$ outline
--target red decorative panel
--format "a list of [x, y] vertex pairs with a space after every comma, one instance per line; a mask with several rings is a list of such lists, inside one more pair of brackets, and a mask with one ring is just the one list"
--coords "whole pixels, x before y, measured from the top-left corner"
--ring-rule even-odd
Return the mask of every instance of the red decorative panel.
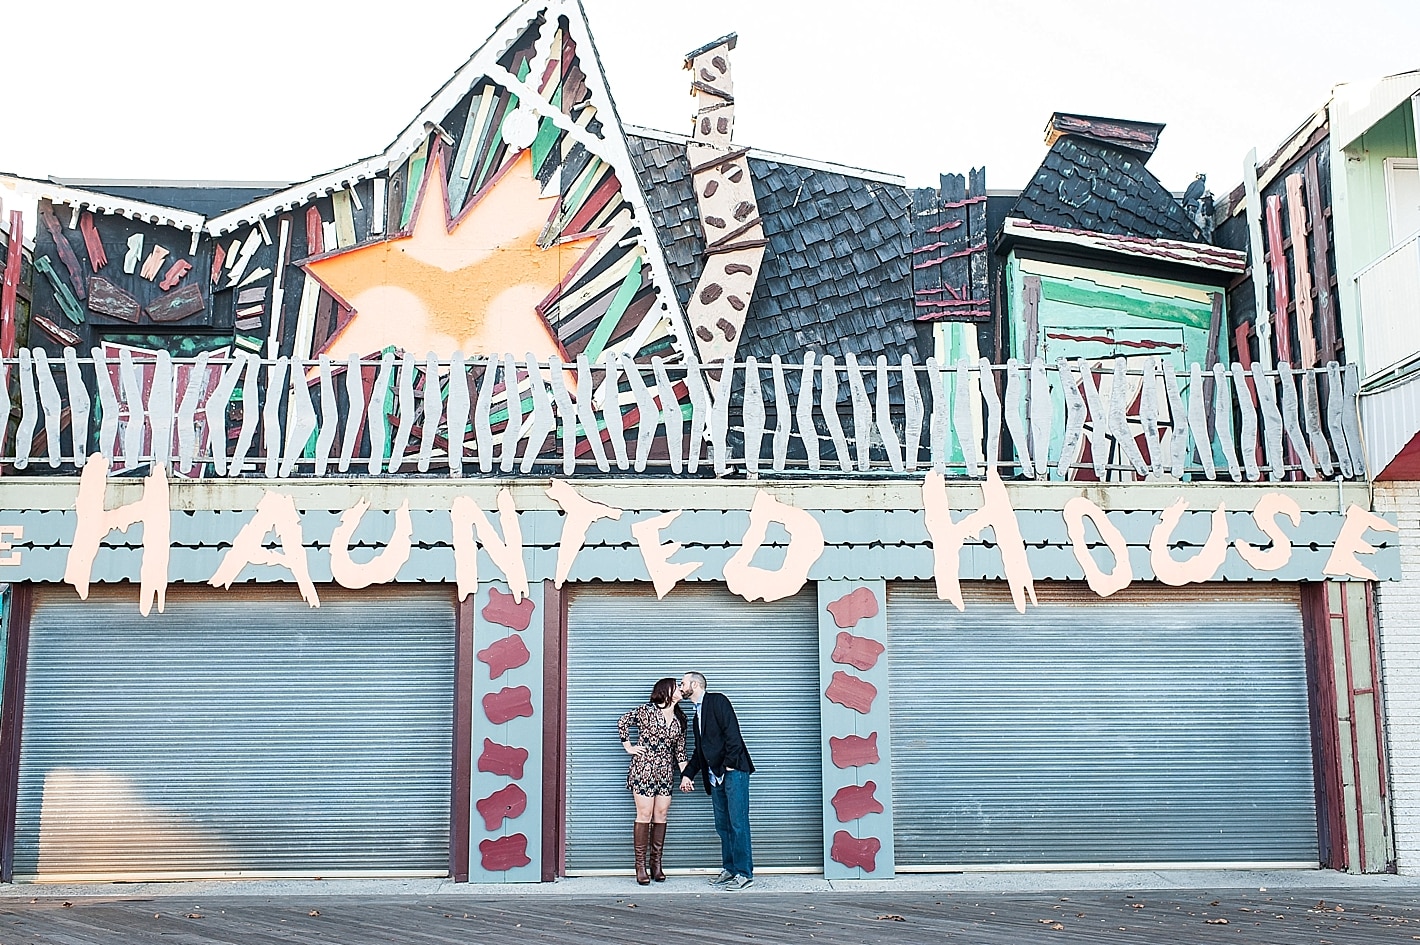
[[510, 635], [491, 644], [476, 654], [476, 658], [489, 666], [492, 679], [498, 679], [504, 672], [525, 665], [530, 659], [529, 650], [517, 634]]
[[517, 784], [511, 784], [475, 802], [475, 808], [484, 819], [486, 830], [491, 831], [498, 829], [505, 819], [514, 819], [526, 811], [528, 799], [526, 794]]
[[482, 702], [485, 715], [492, 724], [503, 724], [517, 717], [533, 717], [534, 711], [531, 701], [532, 692], [527, 686], [506, 687], [483, 697]]
[[527, 749], [495, 743], [485, 737], [482, 752], [477, 762], [477, 769], [483, 772], [519, 779], [523, 776], [523, 769], [530, 755]]
[[486, 871], [500, 872], [529, 865], [531, 861], [527, 854], [527, 838], [524, 834], [518, 833], [496, 839], [483, 840], [479, 844], [482, 866]]
[[879, 604], [872, 590], [865, 587], [861, 587], [827, 605], [827, 609], [833, 617], [836, 625], [840, 628], [851, 628], [857, 625], [862, 619], [875, 617], [879, 612]]
[[841, 737], [829, 737], [831, 760], [836, 767], [843, 769], [877, 763], [880, 759], [877, 744], [878, 733], [875, 732], [866, 737], [852, 735]]
[[825, 691], [825, 697], [831, 701], [863, 714], [868, 714], [877, 694], [876, 687], [865, 680], [842, 671], [836, 671]]
[[832, 860], [851, 868], [859, 868], [871, 873], [876, 869], [876, 857], [881, 848], [881, 842], [875, 837], [860, 839], [854, 838], [848, 832], [842, 830], [835, 832], [830, 853]]
[[530, 623], [536, 606], [530, 597], [525, 597], [519, 602], [514, 600], [514, 594], [502, 592], [496, 588], [489, 588], [489, 600], [481, 615], [488, 621], [520, 632], [526, 630]]
[[847, 785], [836, 792], [831, 801], [840, 823], [847, 823], [872, 813], [884, 813], [884, 805], [875, 797], [876, 785], [874, 781], [870, 780], [861, 786]]
[[832, 661], [841, 664], [853, 666], [862, 671], [871, 669], [885, 650], [884, 645], [872, 639], [853, 635], [844, 630], [837, 634], [835, 647], [831, 656]]

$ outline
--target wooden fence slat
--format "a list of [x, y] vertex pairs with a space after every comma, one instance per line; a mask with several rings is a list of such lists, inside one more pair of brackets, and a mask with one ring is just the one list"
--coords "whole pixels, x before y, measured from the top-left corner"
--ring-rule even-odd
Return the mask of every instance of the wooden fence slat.
[[837, 409], [837, 392], [838, 388], [837, 371], [833, 356], [825, 354], [822, 361], [822, 373], [821, 412], [835, 448], [836, 457], [843, 472], [851, 472], [853, 468], [852, 460]]
[[1162, 472], [1164, 465], [1160, 432], [1160, 423], [1158, 385], [1158, 358], [1150, 357], [1145, 360], [1142, 374], [1140, 394], [1140, 418], [1143, 428], [1145, 440], [1145, 447], [1148, 453], [1148, 467], [1151, 475], [1157, 475]]
[[814, 386], [816, 353], [811, 350], [806, 352], [802, 366], [801, 379], [796, 408], [796, 418], [801, 440], [804, 446], [809, 469], [816, 473], [821, 466], [818, 434], [816, 426], [813, 421]]
[[317, 418], [310, 392], [310, 385], [299, 361], [292, 360], [290, 367], [290, 379], [289, 402], [284, 456], [279, 474], [283, 478], [289, 477], [303, 458], [306, 448], [317, 428]]
[[978, 373], [981, 395], [985, 405], [986, 451], [983, 458], [988, 476], [999, 472], [1000, 442], [1002, 423], [1001, 403], [996, 385], [995, 374], [989, 359], [981, 358], [978, 363]]
[[341, 441], [341, 451], [338, 468], [341, 473], [348, 471], [357, 445], [367, 409], [363, 385], [363, 364], [357, 355], [351, 354], [347, 361], [345, 377], [347, 400], [347, 414]]
[[781, 356], [777, 353], [771, 356], [771, 367], [774, 386], [775, 426], [772, 449], [774, 471], [779, 472], [786, 468], [788, 447], [792, 432], [793, 415]]
[[493, 470], [493, 435], [491, 427], [493, 392], [499, 366], [499, 358], [495, 355], [490, 355], [485, 358], [484, 370], [477, 399], [473, 406], [476, 452], [480, 471], [485, 474]]
[[660, 409], [661, 417], [666, 433], [666, 440], [672, 472], [679, 475], [683, 467], [684, 431], [684, 419], [679, 398], [675, 390], [663, 360], [660, 356], [653, 356], [651, 361], [660, 400]]
[[[226, 421], [231, 395], [245, 366], [245, 360], [239, 353], [232, 361], [228, 362], [206, 405], [209, 430], [209, 441], [216, 475], [225, 476], [228, 468], [227, 455], [228, 442]], [[108, 459], [112, 460], [109, 450], [116, 428], [118, 408], [109, 378], [106, 361], [99, 348], [93, 348], [93, 353], [102, 411], [100, 439], [100, 449]]]
[[426, 358], [422, 401], [424, 413], [420, 431], [420, 447], [418, 455], [418, 469], [421, 473], [428, 471], [431, 465], [439, 427], [443, 414], [443, 395], [440, 380], [440, 363], [436, 355], [429, 353]]
[[742, 410], [745, 442], [744, 457], [747, 473], [758, 474], [760, 455], [765, 428], [765, 409], [757, 359], [748, 357], [745, 364]]
[[1175, 479], [1181, 479], [1184, 473], [1189, 447], [1189, 423], [1178, 380], [1174, 367], [1170, 362], [1165, 360], [1162, 365], [1166, 397], [1169, 407], [1171, 434], [1169, 447], [1170, 459], [1170, 476]]
[[147, 407], [150, 427], [150, 451], [152, 461], [170, 470], [172, 463], [172, 438], [176, 404], [176, 375], [171, 356], [167, 350], [159, 349], [153, 368], [153, 376], [150, 388]]
[[981, 476], [981, 466], [979, 440], [974, 430], [971, 407], [975, 400], [971, 392], [974, 376], [967, 359], [959, 359], [955, 368], [955, 382], [954, 425], [956, 438], [962, 452], [967, 476]]
[[[76, 352], [72, 347], [66, 347], [63, 354], [65, 365], [66, 387], [70, 408], [70, 427], [73, 464], [81, 468], [87, 463], [88, 439], [91, 399], [83, 380]], [[0, 453], [3, 453], [4, 427], [9, 415], [6, 408], [4, 413], [0, 413]], [[204, 352], [198, 362], [205, 367], [208, 352]]]
[[1258, 396], [1258, 402], [1263, 423], [1264, 447], [1270, 478], [1274, 481], [1279, 481], [1285, 477], [1285, 462], [1282, 445], [1283, 430], [1281, 413], [1278, 404], [1274, 375], [1264, 372], [1259, 362], [1253, 362], [1252, 374]]
[[900, 361], [900, 369], [905, 411], [905, 435], [904, 458], [907, 471], [916, 471], [922, 463], [920, 453], [922, 441], [924, 414], [924, 405], [916, 366], [909, 355], [903, 354]]
[[851, 351], [844, 354], [844, 366], [850, 392], [853, 417], [853, 438], [858, 470], [866, 472], [871, 468], [872, 426], [871, 409], [860, 367], [855, 354]]
[[388, 471], [392, 474], [398, 473], [403, 467], [412, 433], [416, 411], [415, 377], [416, 371], [416, 362], [412, 352], [404, 351], [399, 366], [396, 385], [397, 423], [392, 445]]
[[1023, 475], [1034, 478], [1035, 474], [1033, 460], [1026, 428], [1026, 423], [1022, 415], [1024, 404], [1021, 368], [1015, 358], [1008, 359], [1006, 370], [1006, 389], [1004, 407], [1006, 424], [1011, 437], [1016, 456]]
[[611, 358], [605, 363], [602, 388], [602, 412], [606, 428], [618, 469], [629, 469], [629, 460], [625, 438], [624, 420], [620, 400], [620, 362], [615, 358]]
[[578, 423], [576, 413], [564, 377], [566, 369], [559, 358], [553, 357], [550, 361], [549, 377], [558, 414], [561, 420], [563, 445], [563, 467], [564, 475], [571, 475], [575, 472]]
[[637, 437], [633, 468], [636, 472], [643, 472], [647, 464], [650, 448], [658, 428], [659, 411], [650, 392], [641, 376], [641, 370], [630, 356], [622, 352], [611, 356], [617, 360], [627, 380], [637, 411]]
[[1066, 427], [1060, 456], [1057, 465], [1057, 473], [1062, 478], [1069, 478], [1071, 471], [1078, 462], [1082, 454], [1084, 442], [1084, 424], [1086, 405], [1075, 378], [1066, 359], [1062, 357], [1056, 360], [1057, 375], [1060, 381], [1066, 412]]
[[452, 355], [448, 377], [447, 410], [447, 461], [452, 477], [462, 478], [468, 424], [471, 405], [468, 368], [462, 351], [455, 351]]
[[597, 422], [592, 401], [593, 382], [591, 365], [587, 356], [583, 353], [579, 355], [576, 361], [576, 406], [577, 415], [599, 471], [608, 472], [610, 467], [604, 448], [601, 429]]
[[[146, 419], [141, 385], [131, 349], [125, 347], [120, 349], [120, 387], [128, 414], [123, 441], [126, 468], [133, 468], [141, 462], [142, 440]], [[22, 359], [22, 379], [27, 379], [28, 364]], [[30, 445], [27, 437], [26, 444], [27, 457]], [[256, 405], [253, 400], [251, 406], [255, 412]]]
[[1107, 410], [1111, 435], [1139, 477], [1147, 476], [1149, 469], [1129, 428], [1127, 413], [1127, 401], [1128, 377], [1124, 357], [1116, 357], [1110, 393], [1107, 402]]
[[34, 350], [35, 360], [35, 372], [41, 412], [43, 416], [46, 438], [46, 450], [48, 463], [51, 468], [59, 467], [61, 459], [60, 425], [62, 409], [58, 389], [53, 377], [53, 371], [45, 351], [37, 346]]
[[1202, 366], [1194, 361], [1190, 366], [1189, 410], [1189, 425], [1194, 445], [1208, 480], [1217, 480], [1216, 467], [1213, 451], [1213, 439], [1209, 432], [1207, 421], [1207, 400], [1203, 379]]
[[1337, 464], [1343, 478], [1351, 478], [1357, 466], [1353, 465], [1350, 451], [1347, 443], [1342, 416], [1345, 402], [1341, 371], [1336, 361], [1330, 361], [1327, 365], [1327, 426], [1332, 445], [1337, 455]]
[[524, 417], [522, 409], [521, 383], [518, 374], [518, 364], [511, 353], [505, 353], [501, 360], [501, 365], [507, 416], [501, 440], [501, 447], [499, 467], [501, 472], [510, 473], [515, 469], [518, 457], [518, 445], [522, 436]]
[[320, 354], [317, 364], [320, 389], [320, 415], [314, 452], [314, 474], [320, 478], [326, 475], [331, 460], [338, 427], [338, 403], [332, 362], [328, 354]]
[[1343, 429], [1348, 449], [1351, 455], [1354, 474], [1356, 478], [1363, 478], [1366, 474], [1365, 455], [1358, 418], [1359, 378], [1359, 368], [1355, 363], [1345, 365], [1342, 370], [1343, 390], [1344, 399], [1341, 416]]
[[267, 362], [267, 378], [265, 392], [265, 401], [262, 405], [264, 472], [265, 478], [276, 478], [281, 459], [282, 431], [280, 408], [287, 391], [287, 371], [290, 361], [283, 356], [272, 362]]
[[718, 477], [726, 475], [729, 467], [729, 405], [734, 376], [734, 365], [727, 361], [720, 367], [716, 393], [712, 396], [711, 431], [711, 442], [715, 473]]
[[1214, 405], [1215, 431], [1226, 461], [1231, 479], [1235, 482], [1244, 481], [1234, 446], [1233, 413], [1230, 391], [1231, 387], [1226, 367], [1220, 363], [1214, 363], [1212, 370], [1214, 381]]
[[387, 424], [388, 420], [387, 398], [395, 361], [394, 353], [386, 351], [381, 358], [374, 386], [366, 411], [366, 420], [370, 443], [369, 470], [372, 475], [379, 475], [383, 466], [388, 438]]
[[241, 387], [242, 420], [237, 439], [228, 468], [227, 476], [239, 476], [244, 472], [256, 433], [260, 414], [260, 405], [258, 401], [260, 390], [261, 360], [253, 354], [243, 352], [241, 356], [245, 364], [245, 370], [240, 381]]
[[893, 425], [891, 411], [889, 377], [886, 355], [879, 355], [876, 364], [875, 423], [892, 471], [898, 473], [904, 471], [901, 445]]
[[206, 368], [210, 352], [205, 351], [200, 354], [196, 364], [189, 366], [187, 380], [177, 406], [176, 417], [177, 452], [174, 468], [184, 474], [191, 473], [196, 453], [196, 440], [195, 417], [206, 375]]
[[1278, 366], [1278, 374], [1282, 392], [1282, 406], [1284, 427], [1288, 440], [1300, 463], [1307, 478], [1313, 480], [1316, 476], [1316, 467], [1302, 430], [1299, 412], [1299, 401], [1294, 379], [1294, 371], [1287, 362], [1280, 362]]
[[5, 456], [5, 446], [8, 436], [13, 405], [10, 393], [10, 387], [11, 367], [6, 364], [0, 364], [0, 459]]
[[945, 474], [949, 447], [950, 419], [946, 397], [946, 380], [944, 371], [939, 361], [934, 357], [929, 357], [927, 363], [927, 373], [931, 395], [931, 407], [929, 441], [931, 467], [934, 472]]
[[1254, 394], [1241, 363], [1233, 362], [1231, 369], [1239, 408], [1240, 426], [1240, 453], [1246, 473], [1246, 478], [1250, 481], [1256, 481], [1262, 476], [1257, 461], [1258, 439], [1257, 418], [1254, 402]]
[[1084, 359], [1078, 359], [1076, 367], [1080, 375], [1082, 389], [1090, 420], [1089, 441], [1091, 449], [1093, 470], [1097, 479], [1101, 481], [1105, 480], [1107, 475], [1106, 467], [1109, 455], [1108, 436], [1110, 424], [1107, 408], [1104, 404], [1091, 367]]
[[708, 432], [711, 427], [711, 405], [701, 364], [693, 359], [688, 359], [685, 363], [685, 380], [692, 405], [692, 411], [687, 448], [687, 468], [690, 473], [695, 473], [699, 468], [702, 451], [702, 445], [708, 438]]
[[1049, 479], [1049, 452], [1054, 420], [1053, 405], [1045, 363], [1039, 358], [1035, 358], [1030, 365], [1029, 411], [1032, 453], [1036, 478]]
[[530, 473], [538, 460], [549, 435], [554, 432], [556, 425], [554, 412], [540, 364], [533, 353], [527, 351], [525, 358], [533, 407], [529, 429], [520, 470], [524, 474]]
[[1331, 477], [1334, 468], [1331, 451], [1322, 430], [1316, 370], [1303, 371], [1302, 397], [1303, 401], [1303, 412], [1306, 430], [1314, 456], [1323, 476]]

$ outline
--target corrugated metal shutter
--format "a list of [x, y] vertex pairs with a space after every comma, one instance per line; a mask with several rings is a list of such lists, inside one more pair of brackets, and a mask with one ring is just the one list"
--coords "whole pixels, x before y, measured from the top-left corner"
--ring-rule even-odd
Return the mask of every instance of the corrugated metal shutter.
[[[731, 697], [757, 770], [751, 779], [751, 825], [756, 869], [821, 869], [823, 861], [816, 596], [812, 589], [781, 602], [749, 604], [720, 585], [683, 583], [659, 602], [649, 584], [582, 585], [571, 594], [568, 621], [567, 743], [568, 747], [567, 872], [631, 869], [634, 804], [624, 785], [629, 760], [617, 741], [617, 720], [626, 710], [645, 702], [656, 679], [696, 669], [707, 676], [710, 687]], [[698, 785], [694, 794], [677, 793], [670, 814], [665, 864], [668, 869], [719, 867], [721, 854], [708, 797]]]
[[263, 874], [446, 875], [448, 864], [455, 633], [452, 594], [446, 587], [413, 585], [357, 592], [321, 586], [321, 607], [311, 610], [289, 585], [221, 591], [172, 586], [164, 614], [138, 615], [135, 588], [96, 587], [84, 602], [68, 588], [38, 593], [31, 628], [21, 754], [15, 868], [17, 876], [48, 879]]
[[1084, 586], [1037, 583], [1041, 606], [1019, 615], [1003, 584], [964, 585], [967, 609], [960, 613], [925, 584], [891, 585], [888, 609], [892, 690], [895, 835], [899, 868], [984, 864], [1091, 864], [1156, 862], [1317, 863], [1317, 836], [1303, 642], [1297, 588], [1293, 585], [1208, 586], [1173, 589], [1161, 585], [1129, 590], [1102, 601]]

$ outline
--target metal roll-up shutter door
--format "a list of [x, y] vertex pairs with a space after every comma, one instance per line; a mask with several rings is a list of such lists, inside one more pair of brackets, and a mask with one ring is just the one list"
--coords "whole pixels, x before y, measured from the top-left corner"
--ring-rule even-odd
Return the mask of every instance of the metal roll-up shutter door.
[[931, 584], [893, 584], [888, 593], [896, 850], [900, 869], [980, 864], [1247, 863], [1316, 865], [1318, 852], [1303, 638], [1296, 585], [1137, 587], [1102, 600], [1082, 585], [1037, 583], [1040, 604], [1019, 615], [1004, 584], [965, 584], [965, 611], [937, 599]]
[[43, 879], [150, 878], [235, 875], [446, 875], [448, 870], [455, 630], [452, 593], [443, 587], [410, 585], [357, 592], [321, 586], [319, 609], [308, 608], [291, 585], [222, 590], [170, 587], [164, 614], [138, 615], [136, 586], [95, 587], [85, 602], [67, 588], [37, 594], [30, 632], [19, 781], [15, 874]]
[[[649, 584], [582, 585], [572, 592], [568, 614], [567, 678], [567, 869], [570, 874], [632, 868], [633, 801], [625, 786], [628, 758], [618, 742], [617, 721], [625, 711], [645, 702], [656, 679], [696, 669], [707, 676], [710, 687], [731, 697], [757, 771], [751, 778], [751, 823], [755, 869], [821, 869], [823, 865], [817, 599], [813, 589], [774, 603], [748, 603], [719, 585], [683, 583], [659, 602]], [[694, 794], [676, 792], [670, 815], [665, 860], [667, 869], [719, 867], [721, 857], [709, 799], [698, 783]], [[693, 705], [684, 701], [692, 730], [688, 748], [693, 749]]]

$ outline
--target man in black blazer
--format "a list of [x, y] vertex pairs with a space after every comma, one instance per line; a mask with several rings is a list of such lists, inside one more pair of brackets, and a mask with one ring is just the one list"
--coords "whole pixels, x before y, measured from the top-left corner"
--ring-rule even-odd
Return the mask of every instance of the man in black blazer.
[[706, 792], [711, 796], [715, 826], [722, 847], [722, 870], [710, 884], [728, 889], [745, 889], [754, 883], [749, 816], [749, 775], [755, 770], [742, 736], [733, 705], [727, 697], [717, 692], [707, 692], [705, 675], [688, 671], [681, 680], [681, 694], [695, 704], [695, 749], [681, 779], [681, 791], [691, 792], [696, 774], [701, 775]]

